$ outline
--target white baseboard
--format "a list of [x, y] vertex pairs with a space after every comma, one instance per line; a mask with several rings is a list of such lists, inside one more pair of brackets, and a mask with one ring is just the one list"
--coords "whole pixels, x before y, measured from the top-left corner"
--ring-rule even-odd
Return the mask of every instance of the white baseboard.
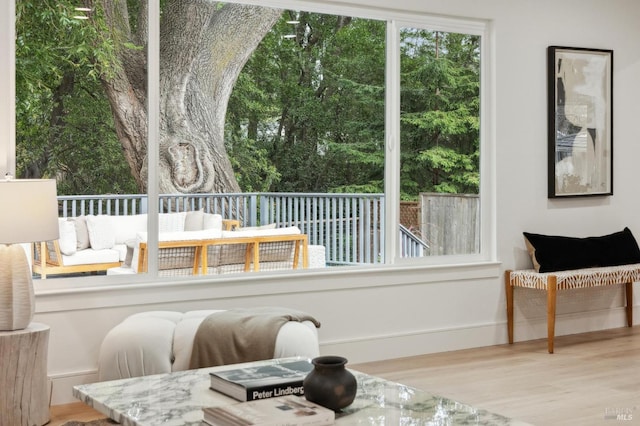
[[[370, 362], [396, 358], [503, 344], [508, 343], [506, 313], [504, 322], [428, 330], [392, 335], [376, 335], [365, 338], [321, 342], [321, 354], [337, 354], [347, 357], [350, 363]], [[559, 336], [626, 327], [626, 315], [624, 307], [615, 308], [565, 314], [556, 316], [555, 337]], [[542, 339], [547, 339], [546, 315], [533, 318], [517, 318], [514, 326], [515, 342]]]
[[[626, 317], [626, 312], [624, 307], [618, 307], [616, 308], [604, 309], [585, 312], [575, 312], [557, 316], [555, 324], [555, 337], [609, 329], [619, 328], [627, 326]], [[547, 338], [547, 321], [546, 315], [533, 318], [517, 318], [514, 324], [514, 342]]]
[[51, 390], [50, 405], [57, 405], [73, 403], [79, 401], [73, 396], [72, 392], [73, 386], [84, 384], [98, 382], [98, 375], [97, 371], [83, 371], [49, 375], [49, 380], [51, 384]]
[[441, 329], [425, 330], [393, 335], [383, 335], [371, 336], [366, 338], [327, 342], [320, 342], [320, 350], [322, 354], [331, 354], [345, 356], [352, 363], [360, 363], [412, 356], [431, 353], [442, 352], [506, 343], [507, 337], [506, 324], [480, 324], [478, 325]]

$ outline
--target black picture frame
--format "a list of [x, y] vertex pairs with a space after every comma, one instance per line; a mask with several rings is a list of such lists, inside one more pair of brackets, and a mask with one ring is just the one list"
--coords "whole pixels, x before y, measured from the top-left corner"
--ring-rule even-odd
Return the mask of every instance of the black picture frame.
[[554, 46], [548, 46], [547, 52], [548, 116], [548, 198], [595, 196], [604, 196], [613, 195], [613, 50]]

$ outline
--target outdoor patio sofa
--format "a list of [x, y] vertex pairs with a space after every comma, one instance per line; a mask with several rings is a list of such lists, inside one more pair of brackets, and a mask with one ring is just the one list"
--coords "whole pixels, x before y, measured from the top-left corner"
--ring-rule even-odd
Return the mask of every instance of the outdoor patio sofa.
[[[260, 270], [260, 263], [278, 263], [278, 269], [307, 266], [307, 240], [297, 227], [275, 228], [275, 224], [257, 228], [239, 228], [238, 220], [223, 220], [221, 216], [200, 211], [159, 214], [159, 268], [164, 275], [232, 272], [237, 271]], [[31, 250], [33, 271], [44, 279], [49, 275], [105, 271], [109, 274], [132, 273], [146, 270], [148, 262], [146, 248], [147, 214], [117, 216], [103, 215], [89, 215], [59, 220], [60, 236], [58, 240], [33, 244]], [[283, 253], [277, 255], [277, 250], [283, 250], [283, 243], [289, 248], [288, 257]]]

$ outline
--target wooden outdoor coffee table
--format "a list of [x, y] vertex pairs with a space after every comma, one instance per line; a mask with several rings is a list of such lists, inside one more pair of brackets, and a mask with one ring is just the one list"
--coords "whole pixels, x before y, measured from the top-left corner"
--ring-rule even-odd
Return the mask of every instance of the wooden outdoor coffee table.
[[[201, 407], [231, 404], [237, 401], [209, 389], [209, 372], [221, 367], [215, 367], [97, 383], [75, 386], [73, 393], [75, 397], [124, 426], [148, 426], [161, 424], [167, 426], [201, 426], [203, 417]], [[370, 419], [375, 419], [375, 424], [395, 425], [400, 424], [456, 424], [479, 425], [527, 425], [518, 421], [439, 396], [435, 396], [414, 388], [351, 370], [357, 378], [358, 390], [355, 402], [336, 415], [336, 425], [371, 424]], [[250, 365], [276, 363], [285, 360], [270, 360], [245, 364]]]

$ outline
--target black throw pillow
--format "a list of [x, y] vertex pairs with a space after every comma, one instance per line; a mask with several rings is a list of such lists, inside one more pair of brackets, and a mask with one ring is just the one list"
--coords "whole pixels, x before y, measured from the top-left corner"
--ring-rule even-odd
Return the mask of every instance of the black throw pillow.
[[582, 238], [546, 235], [523, 232], [528, 250], [534, 265], [534, 269], [538, 272], [552, 272], [593, 267], [617, 266], [627, 264], [640, 263], [640, 249], [630, 229], [626, 227], [622, 231], [603, 236]]

